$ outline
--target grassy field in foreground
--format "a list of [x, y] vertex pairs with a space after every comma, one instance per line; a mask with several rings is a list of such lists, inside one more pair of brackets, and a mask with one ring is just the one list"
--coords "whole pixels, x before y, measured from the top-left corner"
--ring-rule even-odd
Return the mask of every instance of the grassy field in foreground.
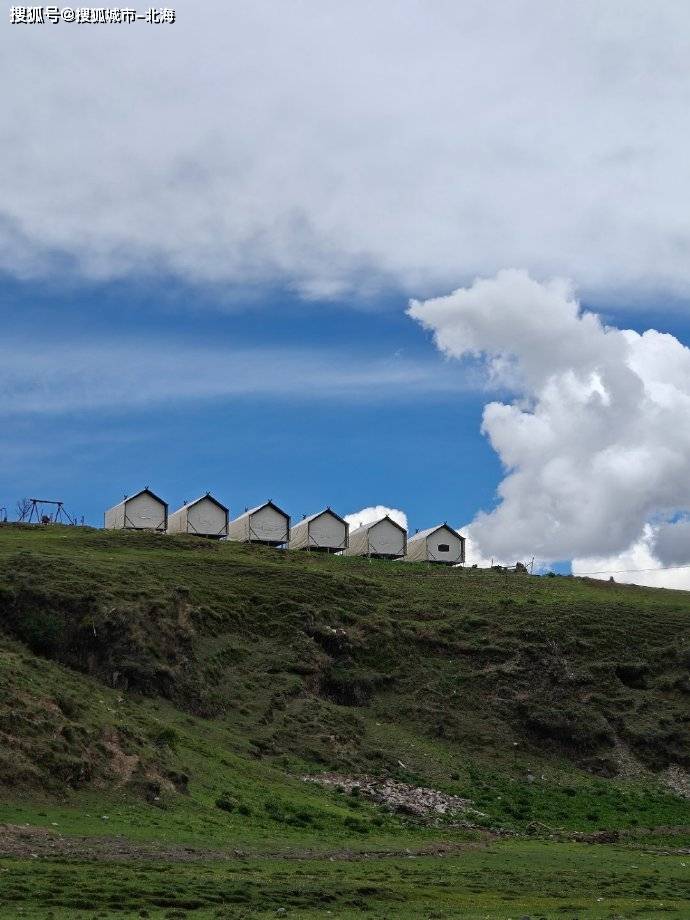
[[30, 918], [107, 917], [195, 918], [268, 918], [283, 915], [310, 920], [331, 916], [339, 918], [445, 918], [449, 920], [491, 918], [563, 918], [567, 920], [603, 918], [687, 918], [690, 914], [690, 885], [687, 857], [658, 855], [621, 848], [531, 841], [506, 841], [443, 859], [416, 858], [351, 861], [334, 860], [243, 860], [225, 864], [183, 865], [155, 864], [68, 864], [50, 861], [4, 861], [0, 869], [0, 914]]
[[[688, 876], [690, 837], [690, 594], [571, 579], [521, 576], [492, 572], [441, 572], [420, 566], [296, 554], [181, 537], [104, 532], [78, 528], [0, 526], [0, 826], [0, 917], [269, 917], [284, 908], [293, 917], [508, 918], [690, 917]], [[304, 782], [302, 777], [326, 771], [389, 778], [471, 800], [471, 821], [385, 810], [362, 797]], [[14, 849], [7, 842], [19, 825], [46, 829], [62, 839], [53, 855]], [[572, 842], [575, 834], [605, 834], [610, 844]], [[180, 850], [196, 848], [192, 863]]]

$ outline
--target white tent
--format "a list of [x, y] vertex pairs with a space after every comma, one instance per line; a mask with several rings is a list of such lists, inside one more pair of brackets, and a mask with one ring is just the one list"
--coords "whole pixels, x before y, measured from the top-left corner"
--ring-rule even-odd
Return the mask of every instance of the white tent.
[[226, 536], [228, 531], [228, 509], [210, 494], [210, 492], [190, 502], [185, 503], [181, 508], [169, 515], [167, 533], [187, 533], [201, 536], [219, 538]]
[[349, 524], [329, 508], [305, 518], [292, 527], [288, 547], [292, 549], [303, 549], [327, 552], [337, 552], [347, 549], [348, 543]]
[[377, 521], [365, 525], [351, 532], [349, 538], [349, 547], [344, 551], [344, 555], [369, 556], [379, 558], [397, 558], [402, 557], [406, 554], [407, 535], [406, 530], [399, 524], [386, 515]]
[[227, 539], [232, 541], [247, 542], [256, 542], [274, 546], [284, 545], [288, 542], [290, 535], [290, 516], [269, 500], [263, 504], [248, 510], [237, 518], [229, 523]]
[[151, 529], [162, 532], [166, 530], [168, 517], [168, 504], [146, 487], [134, 495], [125, 497], [123, 501], [107, 510], [104, 515], [104, 528], [109, 529]]
[[443, 563], [451, 565], [465, 563], [465, 538], [445, 523], [419, 532], [408, 539], [405, 561], [426, 561], [436, 563]]

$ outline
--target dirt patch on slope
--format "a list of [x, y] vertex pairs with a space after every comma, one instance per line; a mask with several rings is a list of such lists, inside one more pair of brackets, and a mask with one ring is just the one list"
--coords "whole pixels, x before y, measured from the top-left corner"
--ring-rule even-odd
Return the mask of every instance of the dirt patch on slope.
[[255, 854], [240, 850], [207, 849], [180, 845], [159, 845], [133, 842], [122, 836], [65, 836], [49, 828], [32, 826], [0, 825], [0, 858], [38, 859], [55, 858], [80, 861], [155, 861], [176, 863], [225, 861], [250, 858], [261, 859], [365, 860], [425, 856], [446, 857], [485, 846], [490, 835], [484, 835], [477, 841], [431, 843], [419, 848], [391, 849], [362, 852], [347, 849], [323, 851], [300, 849]]

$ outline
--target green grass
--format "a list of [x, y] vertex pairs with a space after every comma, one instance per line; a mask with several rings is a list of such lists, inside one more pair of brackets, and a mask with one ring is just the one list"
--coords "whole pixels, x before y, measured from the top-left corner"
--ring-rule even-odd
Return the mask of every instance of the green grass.
[[[374, 916], [521, 917], [688, 916], [687, 893], [674, 886], [681, 856], [652, 855], [645, 847], [678, 848], [690, 845], [690, 801], [672, 794], [665, 779], [668, 767], [690, 769], [690, 594], [560, 578], [537, 578], [481, 571], [450, 573], [418, 565], [296, 554], [189, 538], [53, 527], [0, 526], [0, 822], [46, 826], [64, 835], [115, 835], [156, 846], [181, 845], [247, 854], [240, 862], [185, 865], [99, 863], [96, 874], [78, 862], [5, 860], [0, 875], [0, 912], [22, 906], [24, 916], [77, 916], [79, 892], [89, 891], [85, 917], [114, 910], [113, 891], [132, 892], [132, 907], [159, 917], [174, 908], [153, 903], [162, 878], [180, 903], [206, 897], [189, 916], [216, 916], [225, 885], [245, 886], [252, 899], [222, 907], [266, 917], [283, 905], [295, 916], [360, 916], [366, 908]], [[302, 782], [301, 775], [325, 770], [382, 775], [468, 797], [486, 816], [479, 826], [524, 835], [452, 858], [340, 860], [341, 851], [381, 853], [477, 839], [479, 833], [455, 828], [442, 818], [425, 823], [383, 811], [364, 800]], [[620, 830], [620, 847], [572, 844], [569, 836]], [[299, 859], [306, 852], [336, 854], [336, 861]]]
[[8, 917], [21, 904], [24, 917], [176, 917], [213, 918], [270, 917], [283, 908], [290, 917], [309, 918], [338, 917], [405, 918], [518, 918], [522, 916], [576, 918], [687, 918], [690, 911], [690, 885], [682, 858], [630, 852], [621, 848], [511, 841], [444, 859], [425, 858], [359, 861], [241, 860], [228, 864], [181, 865], [157, 864], [113, 864], [97, 867], [48, 861], [6, 861], [0, 872], [0, 908]]

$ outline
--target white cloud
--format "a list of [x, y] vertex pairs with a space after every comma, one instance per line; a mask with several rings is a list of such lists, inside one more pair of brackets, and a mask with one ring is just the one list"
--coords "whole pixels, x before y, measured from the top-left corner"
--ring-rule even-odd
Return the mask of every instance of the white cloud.
[[357, 512], [346, 515], [344, 518], [350, 525], [352, 531], [367, 524], [375, 522], [387, 516], [406, 529], [407, 531], [408, 525], [407, 517], [404, 511], [379, 505], [364, 508]]
[[687, 163], [690, 33], [686, 0], [652, 4], [645, 0], [520, 0], [495, 6], [476, 0], [323, 3], [318, 0], [177, 1], [178, 22], [172, 26], [11, 26], [3, 20], [4, 125], [0, 157], [0, 265], [21, 277], [55, 273], [67, 266], [88, 277], [109, 278], [144, 272], [175, 273], [191, 281], [246, 284], [284, 281], [308, 298], [338, 297], [384, 284], [424, 293], [512, 264], [524, 265], [540, 278], [559, 273], [576, 278], [588, 294], [661, 291], [690, 296], [690, 227], [686, 204], [690, 191]]
[[512, 560], [510, 563], [484, 555], [479, 546], [473, 538], [471, 524], [457, 528], [458, 532], [464, 536], [466, 541], [465, 548], [466, 565], [471, 566], [475, 565], [481, 568], [487, 568], [494, 564], [514, 564], [516, 560]]
[[608, 567], [611, 558], [627, 552], [646, 560], [645, 552], [654, 553], [658, 568], [664, 559], [690, 558], [686, 523], [671, 523], [690, 506], [690, 350], [673, 337], [650, 329], [642, 334], [603, 325], [598, 315], [582, 312], [569, 284], [559, 280], [539, 284], [525, 272], [512, 270], [435, 299], [412, 302], [409, 314], [433, 332], [437, 347], [451, 358], [478, 357], [486, 366], [491, 382], [512, 389], [517, 398], [512, 403], [490, 402], [484, 408], [483, 429], [505, 466], [506, 474], [498, 489], [499, 503], [493, 511], [478, 514], [469, 529], [480, 553], [510, 561], [536, 556], [539, 560], [575, 559], [581, 570]]
[[655, 526], [652, 533], [653, 539], [652, 543], [655, 556], [663, 566], [673, 566], [687, 564], [690, 560], [690, 521], [686, 516], [678, 520], [670, 522], [664, 522]]
[[0, 417], [28, 413], [60, 413], [79, 410], [140, 408], [198, 400], [259, 396], [313, 400], [331, 399], [372, 401], [416, 398], [435, 393], [448, 393], [467, 384], [450, 368], [438, 368], [436, 362], [407, 360], [401, 357], [379, 358], [336, 350], [263, 347], [242, 348], [202, 345], [192, 342], [182, 345], [149, 338], [110, 340], [73, 343], [36, 340], [4, 340], [0, 346]]
[[683, 538], [685, 542], [684, 551], [677, 556], [682, 562], [669, 568], [664, 567], [667, 563], [660, 556], [657, 540], [659, 535], [659, 527], [647, 524], [644, 528], [640, 538], [631, 546], [621, 553], [605, 557], [592, 557], [573, 560], [572, 569], [574, 575], [587, 575], [600, 579], [614, 578], [614, 581], [659, 587], [690, 590], [690, 548], [687, 544], [687, 533]]

